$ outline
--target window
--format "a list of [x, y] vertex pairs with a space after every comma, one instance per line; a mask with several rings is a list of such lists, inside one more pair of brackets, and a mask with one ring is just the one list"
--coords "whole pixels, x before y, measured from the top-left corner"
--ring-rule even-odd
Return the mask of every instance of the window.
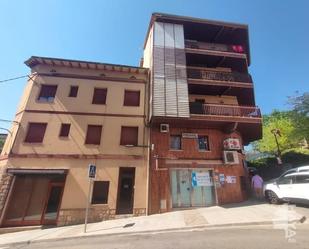
[[120, 145], [132, 145], [137, 146], [138, 144], [138, 127], [128, 127], [122, 126], [121, 129], [121, 136]]
[[305, 184], [303, 183], [309, 184], [309, 174], [305, 175], [296, 175], [296, 183], [299, 184]]
[[92, 144], [99, 145], [101, 140], [102, 125], [88, 125], [86, 139], [85, 144]]
[[78, 86], [71, 86], [70, 88], [69, 97], [77, 97], [78, 90]]
[[181, 136], [179, 135], [171, 135], [170, 138], [170, 149], [175, 150], [181, 150]]
[[25, 140], [25, 142], [34, 143], [42, 143], [46, 129], [47, 125], [47, 123], [29, 123], [27, 132]]
[[109, 181], [94, 181], [92, 197], [92, 199], [91, 203], [94, 204], [107, 204], [108, 202], [109, 185]]
[[211, 150], [209, 148], [208, 136], [198, 136], [198, 149], [201, 151], [207, 151]]
[[93, 97], [92, 104], [104, 104], [102, 105], [106, 104], [106, 99], [107, 89], [95, 88], [94, 87], [94, 92]]
[[59, 135], [61, 137], [68, 137], [70, 129], [70, 124], [67, 124], [63, 123], [62, 125], [61, 123], [61, 127]]
[[124, 106], [139, 106], [140, 104], [140, 91], [137, 91], [125, 90], [124, 99]]
[[57, 89], [57, 85], [41, 85], [41, 88], [40, 93], [38, 99], [40, 101], [49, 102], [53, 102], [56, 94]]
[[293, 184], [291, 183], [295, 182], [295, 176], [287, 175], [288, 176], [281, 177], [279, 178], [278, 183], [278, 184], [282, 185], [283, 184]]

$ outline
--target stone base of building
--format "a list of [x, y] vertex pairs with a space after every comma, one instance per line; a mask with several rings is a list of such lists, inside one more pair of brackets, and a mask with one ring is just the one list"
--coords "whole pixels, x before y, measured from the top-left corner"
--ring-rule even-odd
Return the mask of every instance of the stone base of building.
[[[71, 225], [80, 224], [84, 223], [85, 219], [85, 209], [61, 209], [59, 213], [57, 224], [59, 226]], [[89, 223], [98, 222], [106, 220], [109, 220], [117, 218], [115, 209], [110, 209], [107, 207], [93, 207], [89, 209], [88, 220]], [[132, 216], [141, 216], [146, 215], [146, 209], [144, 208], [134, 208]]]

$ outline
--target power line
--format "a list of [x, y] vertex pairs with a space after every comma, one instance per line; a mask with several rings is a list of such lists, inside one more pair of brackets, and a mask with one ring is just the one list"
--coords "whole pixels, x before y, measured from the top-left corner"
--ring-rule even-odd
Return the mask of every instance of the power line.
[[16, 78], [11, 78], [3, 80], [0, 81], [0, 83], [2, 83], [15, 80], [23, 78], [30, 77], [27, 75], [23, 75], [25, 76], [14, 77]]
[[15, 123], [19, 124], [19, 122], [12, 120], [0, 119], [0, 122], [4, 122]]

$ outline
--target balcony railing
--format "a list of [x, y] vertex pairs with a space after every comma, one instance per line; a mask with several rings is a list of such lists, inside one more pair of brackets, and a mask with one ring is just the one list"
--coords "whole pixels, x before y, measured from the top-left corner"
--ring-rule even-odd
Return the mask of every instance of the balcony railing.
[[246, 73], [232, 72], [222, 72], [214, 71], [207, 69], [203, 69], [191, 68], [187, 67], [187, 74], [188, 78], [196, 79], [211, 80], [218, 81], [231, 82], [235, 82], [252, 83], [252, 79], [250, 75]]
[[197, 102], [190, 102], [190, 113], [192, 114], [209, 115], [224, 116], [237, 117], [256, 118], [260, 118], [261, 117], [261, 113], [259, 107], [243, 106], [219, 105], [217, 104], [205, 104]]
[[245, 52], [244, 47], [240, 45], [233, 45], [221, 44], [213, 43], [201, 42], [190, 40], [186, 40], [185, 43], [185, 47], [188, 48], [206, 50], [211, 50], [223, 52], [228, 52], [244, 54]]

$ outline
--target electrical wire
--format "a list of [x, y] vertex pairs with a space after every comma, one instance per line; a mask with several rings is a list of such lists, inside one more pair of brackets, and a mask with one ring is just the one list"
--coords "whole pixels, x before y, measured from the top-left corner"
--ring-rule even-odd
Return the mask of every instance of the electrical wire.
[[30, 77], [27, 75], [23, 75], [25, 76], [14, 77], [16, 78], [11, 78], [3, 80], [0, 80], [0, 83], [5, 83], [6, 82], [15, 80], [23, 78]]

